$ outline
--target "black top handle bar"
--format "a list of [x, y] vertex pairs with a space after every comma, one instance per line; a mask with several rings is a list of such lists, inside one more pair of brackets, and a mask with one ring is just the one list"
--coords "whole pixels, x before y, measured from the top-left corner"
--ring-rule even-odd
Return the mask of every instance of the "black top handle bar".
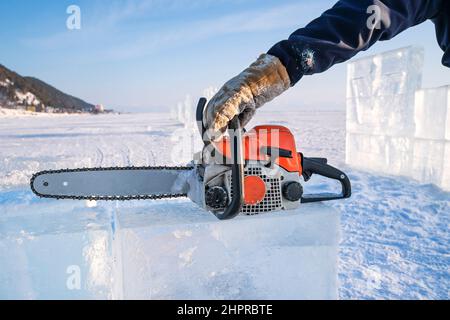
[[[232, 176], [232, 182], [233, 196], [231, 201], [223, 212], [215, 212], [216, 217], [221, 220], [227, 220], [232, 219], [240, 213], [244, 202], [244, 159], [242, 141], [242, 130], [238, 116], [235, 116], [228, 125], [228, 131], [230, 139], [231, 162]], [[207, 100], [206, 98], [201, 98], [197, 106], [196, 117], [197, 124], [205, 146], [209, 146], [211, 143], [206, 134], [206, 129], [203, 123], [203, 115]]]

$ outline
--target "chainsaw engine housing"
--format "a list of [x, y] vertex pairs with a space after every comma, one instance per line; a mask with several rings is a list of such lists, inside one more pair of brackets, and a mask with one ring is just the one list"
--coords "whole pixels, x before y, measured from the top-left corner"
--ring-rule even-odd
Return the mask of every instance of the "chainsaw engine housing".
[[[244, 168], [244, 202], [240, 213], [251, 215], [276, 211], [294, 209], [298, 207], [303, 194], [303, 189], [300, 183], [300, 178], [302, 174], [302, 155], [297, 152], [293, 135], [287, 128], [280, 126], [258, 126], [243, 135]], [[223, 210], [233, 198], [232, 174], [230, 167], [228, 171], [221, 171], [212, 179], [208, 179], [205, 185], [205, 204], [207, 209], [213, 211]], [[206, 165], [210, 169], [222, 162], [227, 163], [231, 158], [231, 145], [229, 138], [225, 138], [221, 141], [214, 144], [215, 153], [213, 162]]]

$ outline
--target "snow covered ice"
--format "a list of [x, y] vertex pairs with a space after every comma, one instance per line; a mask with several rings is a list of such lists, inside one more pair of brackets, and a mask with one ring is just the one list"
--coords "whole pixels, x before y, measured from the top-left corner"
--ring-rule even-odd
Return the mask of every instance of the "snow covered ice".
[[[254, 217], [242, 217], [224, 224], [186, 199], [115, 203], [91, 203], [38, 199], [30, 192], [28, 184], [32, 173], [47, 169], [118, 165], [171, 165], [187, 162], [192, 155], [187, 155], [177, 163], [171, 156], [171, 149], [178, 144], [172, 133], [179, 137], [182, 132], [197, 137], [196, 131], [175, 120], [167, 119], [167, 114], [111, 115], [98, 116], [74, 115], [13, 116], [0, 118], [0, 283], [0, 298], [89, 298], [93, 299], [152, 298], [269, 298], [276, 297], [373, 298], [377, 299], [398, 298], [449, 298], [450, 277], [448, 253], [450, 249], [450, 194], [430, 185], [422, 185], [407, 178], [397, 178], [359, 171], [345, 166], [345, 113], [330, 111], [273, 112], [261, 109], [250, 126], [263, 123], [284, 125], [292, 129], [299, 149], [307, 156], [329, 157], [330, 163], [348, 173], [353, 185], [352, 199], [311, 206], [305, 205], [297, 212], [285, 212]], [[323, 179], [315, 179], [305, 186], [307, 192], [323, 191], [329, 186]], [[80, 289], [76, 289], [79, 271]]]

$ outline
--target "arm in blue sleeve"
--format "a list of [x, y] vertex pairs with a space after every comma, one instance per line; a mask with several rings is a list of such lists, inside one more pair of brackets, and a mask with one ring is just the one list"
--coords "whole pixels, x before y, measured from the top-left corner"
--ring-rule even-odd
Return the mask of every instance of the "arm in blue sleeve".
[[[367, 49], [379, 40], [388, 40], [410, 27], [421, 23], [439, 14], [445, 0], [341, 0], [319, 17], [311, 22], [307, 26], [296, 31], [286, 40], [279, 42], [267, 52], [279, 58], [287, 69], [291, 80], [291, 85], [295, 84], [305, 75], [323, 72], [335, 64], [348, 60], [359, 52]], [[372, 23], [375, 12], [371, 6], [377, 6], [376, 10], [380, 19], [378, 24]]]

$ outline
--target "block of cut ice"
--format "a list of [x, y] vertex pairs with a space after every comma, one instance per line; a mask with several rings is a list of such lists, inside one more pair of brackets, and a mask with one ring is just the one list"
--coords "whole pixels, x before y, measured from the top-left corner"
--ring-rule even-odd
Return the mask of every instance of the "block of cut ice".
[[350, 88], [350, 93], [349, 98], [367, 97], [371, 97], [373, 94], [373, 79], [370, 77], [362, 77], [358, 78], [355, 78], [350, 80], [349, 84]]
[[447, 159], [450, 159], [450, 142], [446, 141], [445, 143], [444, 160], [442, 176], [440, 186], [443, 190], [450, 191], [450, 161]]
[[412, 171], [412, 167], [414, 144], [414, 139], [406, 137], [388, 137], [386, 147], [386, 155], [387, 167], [386, 169], [387, 173], [394, 175], [399, 175], [410, 176]]
[[[248, 217], [239, 217], [231, 221], [220, 222], [206, 213], [197, 213], [197, 218], [191, 222], [179, 223], [180, 218], [186, 220], [186, 205], [184, 211], [166, 210], [163, 215], [153, 214], [151, 207], [146, 209], [146, 222], [140, 221], [138, 227], [128, 228], [122, 222], [122, 228], [117, 235], [121, 242], [121, 247], [133, 250], [124, 250], [121, 258], [124, 277], [123, 286], [124, 299], [333, 299], [337, 297], [337, 268], [340, 221], [339, 215], [333, 208], [320, 204], [302, 206], [298, 210]], [[127, 221], [131, 215], [127, 212]]]
[[113, 215], [111, 205], [102, 204], [95, 210], [67, 202], [34, 201], [24, 204], [20, 202], [2, 206], [0, 248], [0, 299], [237, 299], [337, 299], [338, 250], [340, 241], [340, 214], [334, 208], [321, 204], [306, 204], [295, 210], [249, 217], [241, 216], [231, 221], [218, 221], [213, 215], [201, 210], [188, 200], [133, 203], [123, 203]]
[[346, 141], [346, 163], [352, 166], [365, 169], [384, 172], [388, 166], [386, 146], [387, 146], [387, 140], [386, 136], [348, 133], [347, 132]]
[[413, 136], [415, 128], [414, 121], [414, 95], [406, 94], [408, 95], [396, 95], [379, 97], [380, 108], [385, 117], [385, 121], [386, 127], [384, 129], [385, 134], [393, 136]]
[[445, 139], [448, 141], [450, 141], [450, 86], [447, 86], [449, 90], [448, 89], [447, 102], [447, 114], [445, 124]]
[[412, 170], [411, 175], [414, 178], [423, 183], [432, 183], [440, 186], [442, 181], [444, 165], [446, 161], [445, 156], [445, 140], [437, 140], [415, 139], [414, 145]]
[[415, 137], [420, 138], [441, 140], [446, 139], [450, 131], [450, 86], [442, 86], [442, 87], [418, 90], [415, 96], [415, 109], [414, 113], [415, 125]]
[[348, 133], [346, 145], [346, 160], [347, 164], [360, 168], [379, 172], [387, 174], [400, 175], [410, 175], [414, 143], [413, 139], [402, 137], [391, 137], [380, 135], [354, 134]]
[[450, 161], [446, 160], [450, 158], [450, 142], [443, 140], [420, 139], [405, 137], [395, 137], [361, 134], [347, 133], [346, 148], [346, 163], [357, 168], [373, 171], [390, 175], [400, 175], [409, 177], [417, 180], [422, 183], [431, 183], [440, 187], [444, 190], [450, 191]]
[[395, 95], [411, 93], [416, 89], [416, 85], [414, 88], [410, 88], [411, 84], [409, 81], [407, 71], [393, 73], [380, 75], [372, 84], [372, 94], [375, 96], [380, 96]]
[[383, 113], [379, 101], [373, 97], [360, 97], [354, 98], [347, 99], [347, 132], [373, 134], [382, 132], [386, 125], [386, 118]]
[[410, 75], [415, 74], [420, 74], [421, 76], [423, 66], [424, 58], [424, 49], [421, 47], [411, 46], [401, 48], [385, 52], [375, 55], [374, 59], [374, 63], [381, 69], [380, 74], [388, 74], [406, 72]]
[[347, 132], [382, 135], [403, 136], [412, 136], [414, 132], [413, 106], [414, 102], [414, 95], [394, 95], [351, 98], [347, 99]]
[[348, 79], [361, 78], [368, 77], [373, 72], [373, 68], [375, 68], [375, 63], [374, 65], [373, 59], [374, 55], [371, 56], [357, 59], [353, 59], [352, 61], [347, 64], [347, 71]]
[[[105, 299], [112, 298], [111, 287], [111, 266], [112, 261], [109, 244], [110, 237], [106, 231], [96, 231], [72, 233], [42, 234], [29, 233], [24, 230], [12, 238], [4, 238], [0, 240], [0, 258], [1, 262], [0, 283], [0, 299]], [[28, 219], [22, 217], [19, 221], [22, 223]]]
[[403, 72], [388, 74], [381, 74], [376, 77], [362, 77], [349, 80], [349, 98], [354, 97], [360, 97], [383, 96], [388, 95], [413, 94], [415, 90], [419, 88], [419, 84], [417, 82], [417, 78], [414, 82], [405, 70]]
[[407, 47], [355, 60], [349, 63], [347, 69], [347, 97], [358, 97], [377, 96], [399, 94], [413, 94], [415, 90], [421, 87], [423, 60], [424, 53], [423, 48], [415, 47]]
[[114, 267], [118, 252], [114, 246], [112, 222], [108, 210], [110, 204], [104, 204], [95, 209], [87, 207], [81, 202], [38, 201], [29, 193], [25, 193], [21, 189], [8, 193], [0, 193], [0, 199], [8, 201], [3, 202], [0, 217], [0, 299], [102, 299], [117, 298], [116, 292], [120, 292], [116, 286], [120, 271]]

